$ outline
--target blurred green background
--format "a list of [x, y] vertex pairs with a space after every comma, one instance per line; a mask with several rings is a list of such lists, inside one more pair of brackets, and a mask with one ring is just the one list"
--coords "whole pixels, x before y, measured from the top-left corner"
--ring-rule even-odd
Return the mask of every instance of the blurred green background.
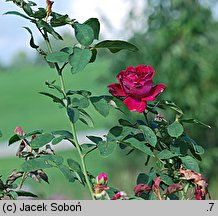
[[[152, 65], [156, 72], [156, 81], [168, 85], [162, 98], [174, 101], [183, 109], [186, 117], [194, 117], [210, 125], [212, 129], [207, 129], [199, 126], [187, 127], [187, 132], [200, 144], [206, 149], [203, 160], [200, 164], [203, 175], [208, 179], [210, 192], [213, 199], [218, 199], [218, 141], [218, 108], [218, 30], [218, 21], [211, 12], [216, 1], [178, 0], [148, 0], [140, 4], [140, 9], [136, 10], [137, 0], [129, 0], [129, 12], [125, 19], [125, 23], [120, 31], [120, 35], [124, 35], [141, 50], [137, 53], [123, 52], [113, 55], [108, 52], [101, 52], [96, 63], [89, 65], [82, 73], [72, 76], [68, 70], [66, 76], [67, 87], [73, 89], [82, 89], [91, 90], [95, 95], [107, 93], [107, 85], [115, 80], [115, 75], [121, 70], [130, 65], [146, 64]], [[10, 66], [0, 65], [0, 92], [1, 96], [0, 109], [0, 127], [4, 136], [0, 140], [3, 144], [13, 133], [14, 128], [18, 125], [22, 126], [26, 131], [42, 128], [46, 131], [57, 129], [69, 129], [63, 111], [56, 106], [48, 99], [37, 93], [46, 90], [45, 81], [51, 81], [55, 79], [55, 73], [38, 57], [31, 61], [25, 51], [16, 54]], [[89, 157], [89, 169], [95, 174], [104, 171], [108, 173], [111, 185], [127, 192], [131, 195], [136, 179], [137, 173], [148, 171], [143, 165], [145, 160], [142, 155], [133, 153], [128, 157], [117, 149], [116, 154], [108, 158], [101, 158], [96, 152]], [[44, 199], [57, 195], [62, 195], [66, 198], [87, 198], [86, 192], [79, 185], [70, 184], [57, 170], [48, 170], [50, 181], [49, 186], [45, 183], [37, 184], [30, 179], [27, 184]], [[12, 157], [0, 157], [0, 174], [6, 177], [14, 168], [18, 168], [21, 161]], [[112, 112], [107, 120], [91, 110], [90, 111], [96, 123], [96, 129], [106, 129], [115, 124], [118, 113]], [[58, 153], [67, 157], [78, 158], [73, 150]], [[71, 35], [64, 33], [67, 44], [71, 39]], [[77, 125], [79, 130], [89, 130], [83, 125]]]

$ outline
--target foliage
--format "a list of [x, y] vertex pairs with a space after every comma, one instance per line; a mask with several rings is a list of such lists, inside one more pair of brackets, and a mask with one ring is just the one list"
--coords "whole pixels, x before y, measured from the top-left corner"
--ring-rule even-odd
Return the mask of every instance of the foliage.
[[[9, 145], [19, 144], [16, 155], [24, 161], [20, 171], [14, 171], [4, 184], [1, 180], [1, 198], [9, 197], [15, 199], [21, 195], [36, 196], [19, 190], [12, 183], [21, 177], [20, 190], [28, 177], [38, 182], [43, 181], [47, 182], [51, 181], [46, 173], [46, 169], [57, 168], [70, 183], [78, 182], [87, 188], [92, 199], [170, 199], [193, 199], [193, 188], [196, 199], [205, 199], [208, 192], [208, 185], [206, 181], [201, 175], [197, 160], [201, 160], [204, 149], [188, 136], [184, 128], [186, 123], [200, 124], [209, 127], [196, 119], [185, 119], [181, 108], [171, 101], [165, 100], [153, 101], [166, 89], [164, 84], [153, 86], [153, 77], [155, 73], [152, 67], [141, 65], [121, 73], [117, 76], [119, 84], [109, 85], [111, 95], [98, 96], [85, 89], [66, 89], [64, 75], [65, 70], [68, 65], [72, 74], [79, 73], [89, 64], [96, 60], [99, 49], [107, 49], [112, 53], [116, 53], [122, 50], [138, 51], [137, 47], [129, 42], [118, 40], [108, 40], [96, 42], [99, 38], [100, 24], [97, 18], [92, 18], [83, 23], [64, 15], [57, 13], [52, 10], [53, 1], [47, 0], [47, 8], [37, 8], [35, 2], [20, 0], [6, 0], [15, 2], [24, 12], [11, 11], [5, 13], [19, 16], [35, 24], [47, 46], [47, 50], [36, 44], [32, 30], [28, 27], [24, 27], [30, 34], [30, 46], [43, 56], [48, 65], [56, 71], [59, 81], [46, 81], [47, 91], [41, 91], [40, 94], [46, 97], [65, 111], [71, 130], [56, 130], [48, 132], [37, 130], [26, 132], [19, 126], [15, 128], [15, 134], [9, 139]], [[140, 173], [137, 178], [137, 184], [134, 190], [134, 196], [128, 197], [126, 193], [108, 185], [107, 174], [103, 172], [96, 177], [87, 170], [86, 156], [97, 149], [102, 157], [109, 157], [118, 147], [129, 155], [135, 150], [146, 156], [145, 166], [149, 164], [151, 159], [155, 162], [155, 166], [151, 167], [150, 172], [146, 174]], [[107, 117], [111, 108], [115, 108], [119, 112], [128, 114], [125, 119], [120, 118], [117, 125], [112, 127], [104, 137], [87, 136], [91, 143], [80, 144], [77, 137], [76, 125], [80, 122], [92, 128], [94, 121], [86, 110], [91, 105], [100, 115]], [[56, 31], [56, 27], [70, 25], [73, 29], [74, 37], [77, 43], [72, 47], [64, 47], [54, 52], [50, 39], [63, 40], [62, 36]], [[53, 146], [60, 144], [64, 140], [75, 147], [78, 153], [79, 159], [71, 158], [65, 159], [54, 152]], [[162, 115], [166, 109], [174, 112], [174, 120], [167, 120]], [[130, 111], [142, 113], [135, 122], [129, 119]], [[142, 109], [137, 108], [142, 105]]]

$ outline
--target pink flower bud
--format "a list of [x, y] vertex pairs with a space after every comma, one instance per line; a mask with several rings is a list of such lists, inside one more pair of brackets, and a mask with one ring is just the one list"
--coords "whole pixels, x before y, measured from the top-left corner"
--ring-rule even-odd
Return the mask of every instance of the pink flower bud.
[[96, 178], [96, 183], [102, 185], [107, 185], [108, 181], [108, 179], [107, 174], [103, 172], [104, 173], [99, 174]]
[[25, 134], [23, 131], [22, 127], [18, 126], [15, 128], [15, 133], [20, 136], [24, 136]]

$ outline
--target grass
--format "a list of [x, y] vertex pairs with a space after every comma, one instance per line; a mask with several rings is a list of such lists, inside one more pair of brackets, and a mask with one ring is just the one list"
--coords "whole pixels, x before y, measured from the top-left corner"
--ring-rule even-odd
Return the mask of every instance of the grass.
[[[47, 98], [37, 92], [43, 91], [47, 92], [50, 90], [44, 85], [45, 81], [52, 81], [57, 79], [55, 72], [46, 66], [28, 66], [24, 69], [17, 69], [13, 68], [6, 72], [0, 72], [0, 92], [1, 96], [0, 109], [0, 128], [3, 133], [5, 141], [12, 135], [15, 127], [19, 125], [23, 127], [26, 132], [36, 129], [44, 129], [45, 131], [68, 128], [68, 124], [66, 120], [64, 110], [61, 109], [48, 98]], [[84, 71], [79, 74], [72, 75], [69, 71], [65, 71], [64, 75], [67, 88], [73, 90], [83, 89], [92, 91], [94, 95], [103, 94], [107, 93], [107, 85], [111, 80], [105, 81], [100, 80], [101, 75], [108, 74], [108, 63], [104, 61], [97, 64], [90, 64]], [[108, 121], [95, 112], [90, 108], [89, 110], [95, 121], [96, 128], [107, 127]], [[82, 125], [78, 125], [78, 129], [89, 129]], [[60, 83], [58, 79], [56, 84]]]

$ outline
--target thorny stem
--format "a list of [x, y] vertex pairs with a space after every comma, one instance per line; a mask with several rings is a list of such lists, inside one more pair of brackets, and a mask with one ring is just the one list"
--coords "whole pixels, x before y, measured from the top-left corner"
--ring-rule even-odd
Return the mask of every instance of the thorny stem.
[[[80, 159], [82, 167], [83, 172], [86, 182], [88, 188], [92, 199], [95, 200], [95, 198], [93, 192], [92, 187], [90, 183], [87, 171], [86, 163], [85, 162], [85, 158], [83, 154], [82, 153], [80, 145], [78, 141], [77, 136], [75, 125], [70, 120], [70, 124], [73, 136], [73, 141], [78, 152]], [[63, 94], [65, 98], [66, 99], [67, 99], [67, 95], [66, 93], [64, 80], [62, 74], [62, 72], [64, 68], [66, 65], [66, 63], [60, 68], [58, 64], [56, 63], [54, 63], [54, 65], [58, 73], [60, 79], [61, 87]], [[46, 32], [43, 35], [44, 38], [48, 49], [49, 53], [52, 53], [53, 52], [48, 36]], [[66, 103], [66, 110], [68, 105]]]

